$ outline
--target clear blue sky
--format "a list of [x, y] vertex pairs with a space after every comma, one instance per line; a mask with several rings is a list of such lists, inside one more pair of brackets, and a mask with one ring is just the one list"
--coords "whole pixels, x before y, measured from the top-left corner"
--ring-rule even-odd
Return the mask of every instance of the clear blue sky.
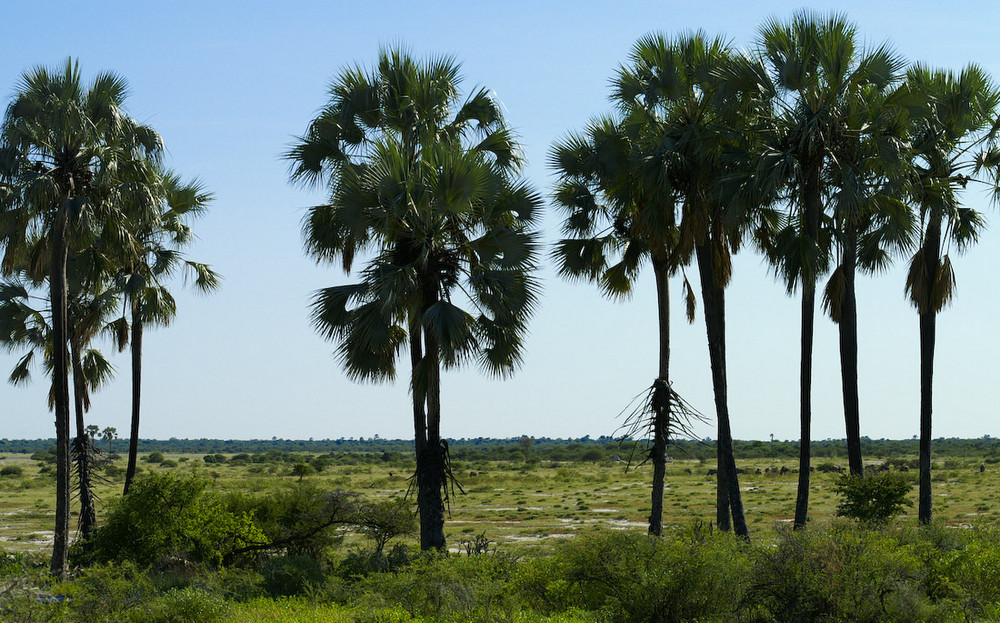
[[[494, 90], [522, 139], [528, 162], [525, 175], [547, 196], [552, 185], [545, 154], [554, 140], [607, 110], [608, 79], [640, 36], [656, 29], [670, 34], [698, 28], [729, 36], [739, 48], [751, 45], [758, 25], [768, 14], [786, 19], [803, 4], [660, 0], [616, 5], [606, 2], [386, 2], [380, 3], [276, 2], [13, 2], [4, 7], [4, 35], [0, 48], [0, 96], [10, 97], [22, 70], [33, 65], [58, 65], [68, 56], [78, 57], [85, 76], [113, 69], [130, 82], [129, 113], [157, 128], [167, 143], [169, 165], [185, 176], [198, 177], [216, 196], [209, 214], [195, 225], [200, 238], [189, 256], [211, 264], [226, 277], [221, 292], [210, 297], [192, 295], [178, 283], [179, 313], [174, 325], [146, 333], [143, 437], [287, 438], [408, 437], [412, 435], [405, 379], [389, 385], [359, 385], [346, 380], [326, 343], [309, 326], [306, 307], [312, 290], [348, 280], [336, 267], [317, 266], [303, 255], [299, 225], [305, 208], [324, 197], [288, 185], [280, 155], [324, 103], [327, 83], [347, 63], [371, 64], [381, 44], [405, 44], [415, 55], [452, 54], [462, 62], [466, 89], [480, 84]], [[588, 284], [564, 284], [546, 267], [544, 301], [533, 324], [525, 365], [512, 381], [500, 382], [470, 370], [446, 374], [443, 383], [443, 434], [449, 437], [534, 435], [559, 437], [614, 434], [620, 410], [656, 376], [656, 334], [652, 276], [645, 274], [632, 301], [608, 303]], [[728, 298], [728, 368], [734, 437], [748, 439], [798, 437], [798, 300], [787, 297], [756, 255], [740, 256]], [[1000, 307], [993, 271], [1000, 263], [1000, 232], [988, 231], [977, 248], [957, 260], [958, 300], [939, 318], [935, 397], [935, 436], [998, 435], [998, 337], [993, 319]], [[859, 282], [862, 435], [905, 439], [918, 433], [919, 382], [916, 315], [903, 298], [904, 273], [899, 269]], [[973, 60], [1000, 78], [1000, 5], [990, 2], [943, 3], [919, 1], [813, 3], [810, 8], [844, 10], [870, 45], [889, 40], [905, 57], [954, 70]], [[678, 307], [674, 319], [672, 375], [679, 392], [705, 414], [714, 414], [703, 318], [687, 326]], [[814, 438], [844, 437], [836, 331], [830, 320], [818, 317], [815, 353]], [[0, 438], [53, 437], [44, 384], [38, 372], [28, 389], [0, 384]], [[129, 413], [128, 358], [117, 354], [118, 381], [95, 397], [90, 422], [127, 432]], [[548, 241], [558, 238], [558, 216], [549, 211], [544, 224]], [[16, 359], [0, 353], [0, 370], [5, 378]], [[995, 215], [983, 197], [969, 196], [969, 203]], [[713, 425], [698, 428], [704, 436], [714, 436]]]

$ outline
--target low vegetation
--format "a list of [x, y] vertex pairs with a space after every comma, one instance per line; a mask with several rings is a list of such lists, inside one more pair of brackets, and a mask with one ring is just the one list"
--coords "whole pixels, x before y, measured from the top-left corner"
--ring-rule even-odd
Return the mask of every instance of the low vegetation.
[[[6, 520], [0, 531], [9, 553], [0, 560], [0, 621], [500, 621], [535, 622], [856, 620], [861, 621], [990, 620], [1000, 615], [1000, 532], [995, 527], [1000, 515], [1000, 481], [986, 445], [973, 455], [953, 456], [934, 465], [943, 521], [918, 528], [912, 505], [875, 504], [914, 498], [915, 455], [894, 453], [897, 442], [873, 443], [871, 469], [865, 478], [844, 476], [845, 457], [834, 452], [816, 466], [810, 530], [793, 532], [795, 464], [775, 442], [775, 455], [741, 462], [748, 517], [756, 536], [751, 544], [715, 529], [712, 459], [677, 455], [667, 464], [663, 538], [645, 536], [649, 466], [626, 466], [627, 448], [588, 439], [572, 443], [534, 444], [528, 458], [512, 456], [517, 443], [482, 444], [452, 465], [465, 492], [454, 496], [446, 532], [449, 553], [419, 553], [412, 502], [404, 501], [414, 466], [410, 455], [392, 452], [255, 452], [223, 454], [223, 460], [206, 464], [203, 453], [176, 454], [160, 449], [161, 461], [140, 460], [140, 473], [129, 495], [121, 498], [122, 469], [99, 485], [101, 526], [89, 543], [77, 541], [71, 552], [71, 579], [62, 583], [49, 577], [43, 556], [50, 542], [52, 474], [44, 454], [3, 456], [0, 467], [21, 466], [21, 476], [0, 479]], [[849, 500], [862, 510], [865, 502], [902, 511], [877, 522], [844, 511]], [[539, 458], [556, 447], [568, 456], [562, 462]], [[324, 465], [300, 479], [295, 465]], [[512, 457], [487, 461], [487, 455]]]

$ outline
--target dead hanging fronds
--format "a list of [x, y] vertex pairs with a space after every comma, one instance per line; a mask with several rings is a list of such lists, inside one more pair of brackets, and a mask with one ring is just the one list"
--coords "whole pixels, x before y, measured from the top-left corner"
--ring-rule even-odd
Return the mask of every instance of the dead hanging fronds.
[[695, 319], [696, 305], [697, 299], [693, 289], [687, 277], [686, 272], [683, 273], [682, 289], [685, 305], [686, 318], [689, 324], [693, 323]]
[[822, 299], [822, 309], [826, 312], [833, 322], [839, 324], [842, 317], [842, 312], [843, 302], [846, 296], [846, 279], [843, 265], [841, 263], [833, 272], [830, 276], [824, 289]]
[[[912, 257], [906, 281], [905, 288], [910, 297], [911, 302], [918, 310], [919, 314], [937, 313], [943, 310], [951, 301], [955, 292], [956, 281], [953, 267], [949, 256], [945, 255], [939, 259], [935, 267], [929, 269], [925, 260], [924, 249], [920, 248]], [[930, 277], [933, 271], [933, 279]]]
[[656, 379], [650, 387], [635, 397], [618, 416], [624, 417], [624, 421], [617, 431], [623, 433], [618, 440], [619, 447], [631, 440], [632, 444], [626, 466], [627, 471], [639, 454], [641, 459], [636, 466], [641, 466], [651, 458], [655, 438], [658, 428], [668, 444], [680, 437], [700, 441], [693, 428], [696, 422], [707, 424], [709, 420], [678, 394], [668, 382], [662, 379]]

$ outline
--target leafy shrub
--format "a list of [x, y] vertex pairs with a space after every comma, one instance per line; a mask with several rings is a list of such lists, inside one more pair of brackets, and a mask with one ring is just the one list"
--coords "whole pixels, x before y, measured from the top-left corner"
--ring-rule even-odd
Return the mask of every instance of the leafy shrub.
[[[741, 542], [730, 535], [720, 535], [700, 541], [688, 541], [675, 534], [657, 538], [641, 534], [614, 532], [577, 539], [558, 548], [550, 559], [528, 565], [517, 587], [535, 608], [550, 613], [564, 612], [576, 607], [601, 613], [608, 621], [684, 621], [713, 616], [733, 619], [741, 597], [741, 578], [745, 577], [750, 563]], [[488, 558], [480, 556], [468, 560]]]
[[411, 564], [413, 556], [409, 548], [401, 544], [397, 544], [386, 553], [380, 550], [353, 550], [337, 565], [337, 574], [342, 578], [347, 580], [356, 579], [375, 573], [398, 572]]
[[843, 498], [836, 510], [837, 515], [851, 518], [864, 523], [884, 523], [902, 512], [904, 508], [913, 504], [906, 497], [912, 486], [909, 477], [889, 471], [868, 474], [861, 476], [844, 475], [833, 489]]
[[153, 600], [157, 594], [155, 587], [147, 574], [131, 562], [127, 561], [113, 565], [98, 565], [85, 570], [72, 582], [61, 587], [61, 593], [65, 595], [77, 620], [97, 623], [104, 622], [117, 622], [126, 620], [131, 611]]
[[235, 513], [227, 510], [218, 498], [205, 492], [205, 482], [194, 478], [179, 479], [167, 474], [151, 474], [136, 480], [129, 494], [111, 502], [104, 525], [97, 529], [91, 541], [84, 545], [79, 557], [83, 561], [112, 562], [131, 561], [143, 566], [150, 565], [162, 557], [179, 555], [188, 560], [218, 565], [238, 549], [252, 543], [261, 543], [265, 538], [248, 513]]
[[7, 465], [0, 469], [0, 477], [18, 477], [22, 476], [24, 471], [22, 466], [16, 465]]
[[354, 524], [356, 516], [357, 495], [341, 491], [327, 491], [308, 481], [303, 481], [258, 497], [234, 494], [226, 497], [226, 504], [231, 512], [251, 514], [265, 537], [262, 541], [271, 545], [262, 549], [281, 552], [293, 556], [306, 556], [317, 559], [326, 559], [332, 548], [344, 539], [338, 528]]
[[162, 463], [164, 460], [164, 456], [161, 452], [153, 452], [149, 454], [145, 457], [145, 460], [150, 463]]
[[226, 463], [227, 459], [225, 455], [221, 454], [208, 454], [203, 457], [204, 462], [210, 464], [222, 464]]
[[280, 556], [269, 559], [261, 570], [264, 577], [263, 585], [268, 594], [272, 596], [292, 596], [304, 593], [308, 588], [322, 583], [324, 579], [322, 569], [318, 561], [313, 558], [302, 556]]
[[131, 613], [129, 620], [135, 623], [174, 623], [182, 621], [186, 623], [214, 623], [223, 619], [226, 612], [225, 602], [219, 597], [191, 587], [181, 589], [171, 590], [153, 600], [143, 607]]
[[393, 498], [385, 500], [364, 503], [359, 506], [356, 520], [359, 531], [366, 535], [374, 542], [376, 551], [381, 552], [388, 541], [396, 537], [413, 533], [416, 528], [416, 518], [409, 504], [405, 499]]
[[54, 445], [46, 450], [39, 450], [30, 455], [31, 460], [42, 462], [42, 463], [55, 464], [57, 460], [56, 448]]
[[926, 593], [926, 567], [915, 544], [901, 539], [894, 534], [866, 527], [842, 525], [826, 531], [782, 531], [774, 546], [757, 548], [752, 572], [747, 579], [747, 602], [767, 614], [764, 620], [785, 621], [844, 620], [878, 622], [940, 621], [943, 615]]
[[373, 574], [359, 580], [357, 585], [358, 601], [374, 608], [398, 607], [412, 617], [430, 621], [444, 621], [448, 620], [475, 621], [510, 620], [516, 612], [524, 609], [511, 589], [511, 583], [517, 570], [517, 560], [504, 556], [459, 557], [431, 554], [418, 557], [403, 573]]

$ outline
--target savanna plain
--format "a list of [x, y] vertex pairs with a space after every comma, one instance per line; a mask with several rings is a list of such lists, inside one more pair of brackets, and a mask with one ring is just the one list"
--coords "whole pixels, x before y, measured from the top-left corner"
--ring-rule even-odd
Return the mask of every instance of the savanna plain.
[[[845, 460], [831, 444], [815, 456], [809, 529], [791, 531], [797, 477], [792, 444], [753, 442], [758, 457], [741, 461], [740, 483], [752, 536], [750, 543], [715, 528], [716, 482], [712, 447], [690, 442], [672, 450], [664, 496], [665, 537], [647, 537], [651, 470], [627, 444], [593, 441], [555, 445], [501, 439], [492, 444], [456, 447], [452, 452], [453, 487], [446, 520], [447, 552], [419, 554], [411, 480], [415, 467], [402, 442], [373, 443], [371, 451], [298, 452], [282, 450], [227, 453], [144, 452], [140, 459], [143, 487], [132, 508], [120, 502], [125, 459], [106, 453], [99, 487], [100, 516], [111, 543], [72, 550], [79, 570], [63, 583], [50, 579], [46, 567], [53, 521], [54, 453], [6, 454], [0, 462], [0, 537], [5, 551], [0, 609], [4, 621], [577, 621], [996, 620], [1000, 615], [1000, 458], [973, 443], [948, 449], [934, 467], [936, 522], [919, 527], [912, 505], [890, 521], [872, 525], [837, 516]], [[875, 443], [867, 457], [868, 470], [916, 480], [916, 458], [897, 442]]]

